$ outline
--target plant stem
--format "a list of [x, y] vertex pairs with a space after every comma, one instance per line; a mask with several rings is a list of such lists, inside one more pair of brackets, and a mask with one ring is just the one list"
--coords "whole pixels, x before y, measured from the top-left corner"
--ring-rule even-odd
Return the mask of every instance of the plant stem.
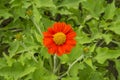
[[36, 28], [39, 32], [41, 36], [43, 36], [42, 32], [40, 28], [36, 22], [32, 19], [31, 19], [34, 24]]
[[56, 69], [57, 63], [56, 65], [57, 61], [57, 58], [56, 53], [53, 58], [54, 58], [53, 62], [54, 60], [54, 64], [52, 65], [54, 65], [53, 70], [54, 75], [56, 73]]
[[58, 78], [60, 79], [67, 74], [68, 74], [73, 65], [76, 64], [76, 63], [84, 58], [84, 55], [83, 54], [79, 57], [70, 65], [69, 66], [67, 71]]
[[49, 65], [50, 63], [51, 72], [53, 70], [52, 61], [52, 57], [50, 55]]

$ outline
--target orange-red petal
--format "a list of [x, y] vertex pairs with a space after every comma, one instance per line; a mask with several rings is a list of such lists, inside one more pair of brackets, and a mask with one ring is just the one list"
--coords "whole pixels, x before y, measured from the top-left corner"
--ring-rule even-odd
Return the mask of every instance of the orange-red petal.
[[70, 25], [66, 25], [63, 30], [63, 31], [66, 35], [69, 31], [73, 30], [72, 29]]
[[66, 43], [68, 45], [76, 46], [74, 45], [76, 45], [76, 41], [72, 39], [71, 40], [67, 40]]
[[67, 54], [68, 53], [71, 51], [72, 48], [72, 45], [66, 45], [68, 44], [64, 45], [64, 48]]
[[53, 40], [50, 38], [44, 38], [43, 42], [46, 47], [49, 47], [52, 43], [53, 45]]
[[68, 33], [67, 35], [67, 39], [73, 39], [76, 35], [76, 33], [72, 31], [73, 32]]
[[50, 47], [48, 50], [49, 53], [54, 54], [57, 52], [57, 46], [53, 45], [55, 46]]
[[53, 37], [51, 36], [53, 35], [48, 32], [43, 32], [44, 37], [49, 37], [47, 38], [51, 37]]
[[51, 34], [54, 34], [55, 32], [53, 28], [48, 28], [48, 32]]
[[54, 31], [57, 32], [62, 32], [63, 31], [65, 26], [66, 26], [66, 24], [62, 22], [63, 23], [58, 22], [57, 24], [56, 22], [53, 26]]
[[65, 51], [63, 47], [61, 46], [58, 47], [58, 51], [57, 55], [60, 56], [65, 53]]

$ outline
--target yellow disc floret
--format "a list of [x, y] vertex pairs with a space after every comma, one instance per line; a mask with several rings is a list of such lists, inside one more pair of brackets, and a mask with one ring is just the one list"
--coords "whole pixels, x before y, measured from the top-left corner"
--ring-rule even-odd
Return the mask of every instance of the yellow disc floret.
[[63, 32], [59, 32], [53, 35], [53, 41], [56, 43], [54, 44], [61, 45], [66, 41], [66, 36]]

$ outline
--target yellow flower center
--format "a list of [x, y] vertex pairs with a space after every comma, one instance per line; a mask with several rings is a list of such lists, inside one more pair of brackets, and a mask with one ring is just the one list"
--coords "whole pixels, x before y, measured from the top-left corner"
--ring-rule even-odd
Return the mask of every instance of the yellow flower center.
[[53, 35], [53, 41], [58, 45], [62, 45], [66, 40], [66, 35], [64, 33], [60, 32], [59, 32]]

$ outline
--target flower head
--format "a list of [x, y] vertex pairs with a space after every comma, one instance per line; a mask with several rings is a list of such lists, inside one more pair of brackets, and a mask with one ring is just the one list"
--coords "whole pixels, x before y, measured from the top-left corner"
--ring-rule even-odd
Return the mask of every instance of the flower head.
[[46, 32], [43, 33], [44, 37], [43, 41], [44, 45], [48, 48], [48, 52], [51, 54], [58, 54], [56, 55], [61, 56], [62, 54], [66, 54], [70, 53], [71, 49], [76, 45], [76, 40], [75, 42], [74, 38], [76, 35], [76, 34], [73, 30], [71, 26], [63, 22], [56, 22], [52, 27], [48, 28]]

